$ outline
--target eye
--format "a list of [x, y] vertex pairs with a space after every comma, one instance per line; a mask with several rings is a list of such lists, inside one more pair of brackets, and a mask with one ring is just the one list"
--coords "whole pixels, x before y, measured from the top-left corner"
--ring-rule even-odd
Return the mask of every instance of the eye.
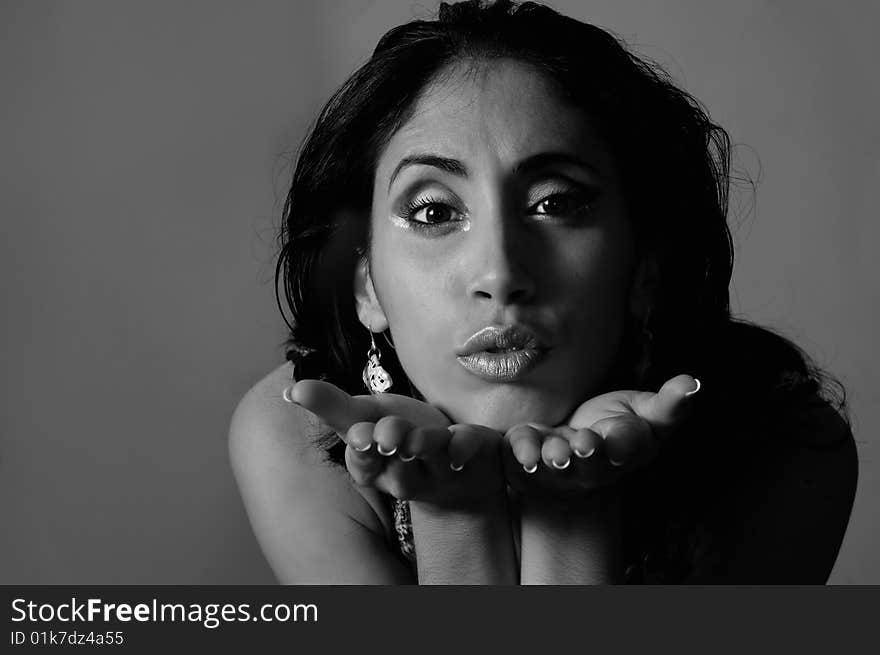
[[460, 212], [450, 205], [431, 198], [423, 198], [414, 201], [406, 205], [401, 211], [401, 216], [411, 222], [426, 225], [438, 225], [461, 220]]
[[544, 198], [534, 205], [530, 210], [531, 214], [553, 216], [568, 216], [580, 214], [588, 211], [592, 208], [592, 204], [598, 196], [598, 191], [582, 191], [578, 192], [556, 193]]

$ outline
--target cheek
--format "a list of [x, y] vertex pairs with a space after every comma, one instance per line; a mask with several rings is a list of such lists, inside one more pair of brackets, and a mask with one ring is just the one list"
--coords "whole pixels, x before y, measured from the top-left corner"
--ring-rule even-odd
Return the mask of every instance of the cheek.
[[433, 367], [433, 355], [449, 350], [450, 338], [449, 322], [455, 320], [456, 312], [451, 302], [451, 273], [444, 264], [445, 259], [432, 254], [424, 248], [415, 247], [405, 239], [395, 239], [386, 235], [376, 235], [373, 246], [371, 264], [377, 296], [388, 321], [399, 360], [413, 383], [420, 387], [418, 379], [424, 378]]
[[559, 241], [553, 258], [555, 270], [553, 277], [556, 281], [556, 293], [559, 303], [568, 306], [576, 314], [590, 314], [595, 326], [604, 323], [605, 319], [625, 308], [628, 301], [633, 265], [633, 252], [627, 233], [622, 227], [615, 230], [607, 230], [588, 233]]
[[378, 299], [390, 322], [400, 326], [399, 331], [419, 336], [418, 332], [411, 329], [423, 322], [430, 323], [430, 315], [438, 312], [447, 295], [449, 275], [446, 259], [408, 239], [393, 234], [378, 236], [374, 241], [371, 265]]
[[558, 282], [555, 304], [562, 319], [560, 326], [560, 338], [567, 356], [558, 359], [558, 365], [567, 369], [558, 373], [576, 382], [572, 387], [593, 390], [607, 375], [616, 360], [623, 333], [631, 286], [634, 254], [625, 230], [593, 233], [580, 239], [574, 238], [560, 243], [557, 253], [555, 278]]

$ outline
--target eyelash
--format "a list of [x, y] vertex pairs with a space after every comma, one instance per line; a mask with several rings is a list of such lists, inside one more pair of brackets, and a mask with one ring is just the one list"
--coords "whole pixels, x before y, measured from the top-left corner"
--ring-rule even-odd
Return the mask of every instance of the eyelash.
[[[436, 206], [446, 207], [460, 214], [454, 206], [435, 197], [428, 196], [409, 201], [400, 211], [400, 216], [408, 222], [415, 229], [431, 231], [448, 228], [450, 223], [460, 222], [461, 219], [432, 223], [417, 220], [413, 218], [418, 212], [427, 207]], [[588, 189], [583, 191], [553, 193], [544, 197], [533, 205], [529, 213], [540, 216], [553, 216], [553, 214], [533, 212], [533, 208], [549, 200], [562, 198], [567, 199], [574, 198], [579, 204], [565, 216], [579, 216], [591, 210], [595, 201], [599, 195], [598, 189]]]
[[446, 227], [451, 223], [460, 221], [445, 221], [441, 223], [431, 223], [424, 221], [419, 221], [414, 219], [415, 214], [426, 207], [435, 206], [447, 207], [459, 213], [452, 205], [440, 199], [429, 196], [415, 199], [407, 203], [400, 211], [400, 216], [409, 222], [411, 227], [416, 229], [434, 231]]
[[[573, 200], [575, 207], [561, 215], [571, 217], [571, 216], [578, 217], [592, 210], [595, 202], [600, 195], [598, 189], [592, 188], [577, 191], [554, 193], [546, 196], [532, 206], [535, 207], [551, 199], [560, 199]], [[555, 216], [551, 213], [545, 213], [536, 215], [544, 216]]]

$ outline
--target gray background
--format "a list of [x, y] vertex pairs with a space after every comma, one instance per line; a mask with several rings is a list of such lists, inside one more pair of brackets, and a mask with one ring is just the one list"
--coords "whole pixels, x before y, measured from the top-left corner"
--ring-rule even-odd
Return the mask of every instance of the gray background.
[[[0, 12], [0, 176], [3, 398], [0, 455], [0, 583], [268, 583], [274, 581], [249, 529], [227, 462], [226, 435], [230, 414], [246, 388], [282, 361], [283, 327], [272, 288], [274, 241], [290, 156], [325, 99], [393, 24], [432, 14], [434, 2], [392, 1], [289, 2], [3, 2]], [[873, 257], [880, 239], [875, 200], [880, 177], [877, 9], [872, 3], [643, 1], [554, 2], [559, 10], [614, 30], [642, 53], [659, 61], [728, 128], [737, 146], [735, 164], [759, 180], [756, 198], [744, 187], [734, 192], [733, 217], [738, 254], [732, 295], [736, 312], [782, 330], [843, 380], [849, 390], [861, 463], [858, 495], [847, 535], [831, 580], [837, 583], [880, 583], [878, 503], [878, 279]]]

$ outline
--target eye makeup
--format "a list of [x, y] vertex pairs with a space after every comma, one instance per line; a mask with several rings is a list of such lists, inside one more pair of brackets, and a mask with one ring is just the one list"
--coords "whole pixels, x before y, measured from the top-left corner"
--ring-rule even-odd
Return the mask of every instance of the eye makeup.
[[392, 222], [397, 226], [429, 234], [442, 234], [457, 230], [467, 231], [469, 227], [469, 222], [466, 217], [466, 212], [460, 208], [460, 204], [455, 197], [449, 198], [450, 194], [434, 191], [423, 191], [426, 184], [422, 182], [415, 185], [406, 191], [396, 205], [391, 217]]
[[561, 193], [554, 193], [546, 196], [532, 206], [528, 212], [533, 216], [571, 218], [581, 217], [593, 210], [595, 201], [598, 197], [598, 193], [565, 192]]
[[[470, 229], [469, 217], [454, 194], [424, 188], [434, 185], [434, 181], [421, 181], [408, 188], [398, 200], [390, 218], [396, 226], [431, 235], [441, 235], [455, 231], [466, 231]], [[528, 216], [538, 220], [575, 224], [581, 221], [592, 212], [601, 192], [598, 187], [574, 181], [565, 176], [553, 176], [533, 185], [523, 199], [523, 217]]]
[[[459, 213], [455, 209], [441, 199], [430, 196], [418, 198], [408, 202], [401, 208], [400, 213], [401, 217], [418, 222], [434, 225], [449, 221], [460, 220], [460, 219], [451, 218], [452, 213]], [[438, 210], [445, 211], [449, 216], [444, 222], [442, 213], [438, 216]], [[423, 214], [427, 220], [421, 221], [414, 218], [418, 214]], [[422, 212], [423, 209], [428, 210], [434, 210], [431, 212], [428, 211]]]

